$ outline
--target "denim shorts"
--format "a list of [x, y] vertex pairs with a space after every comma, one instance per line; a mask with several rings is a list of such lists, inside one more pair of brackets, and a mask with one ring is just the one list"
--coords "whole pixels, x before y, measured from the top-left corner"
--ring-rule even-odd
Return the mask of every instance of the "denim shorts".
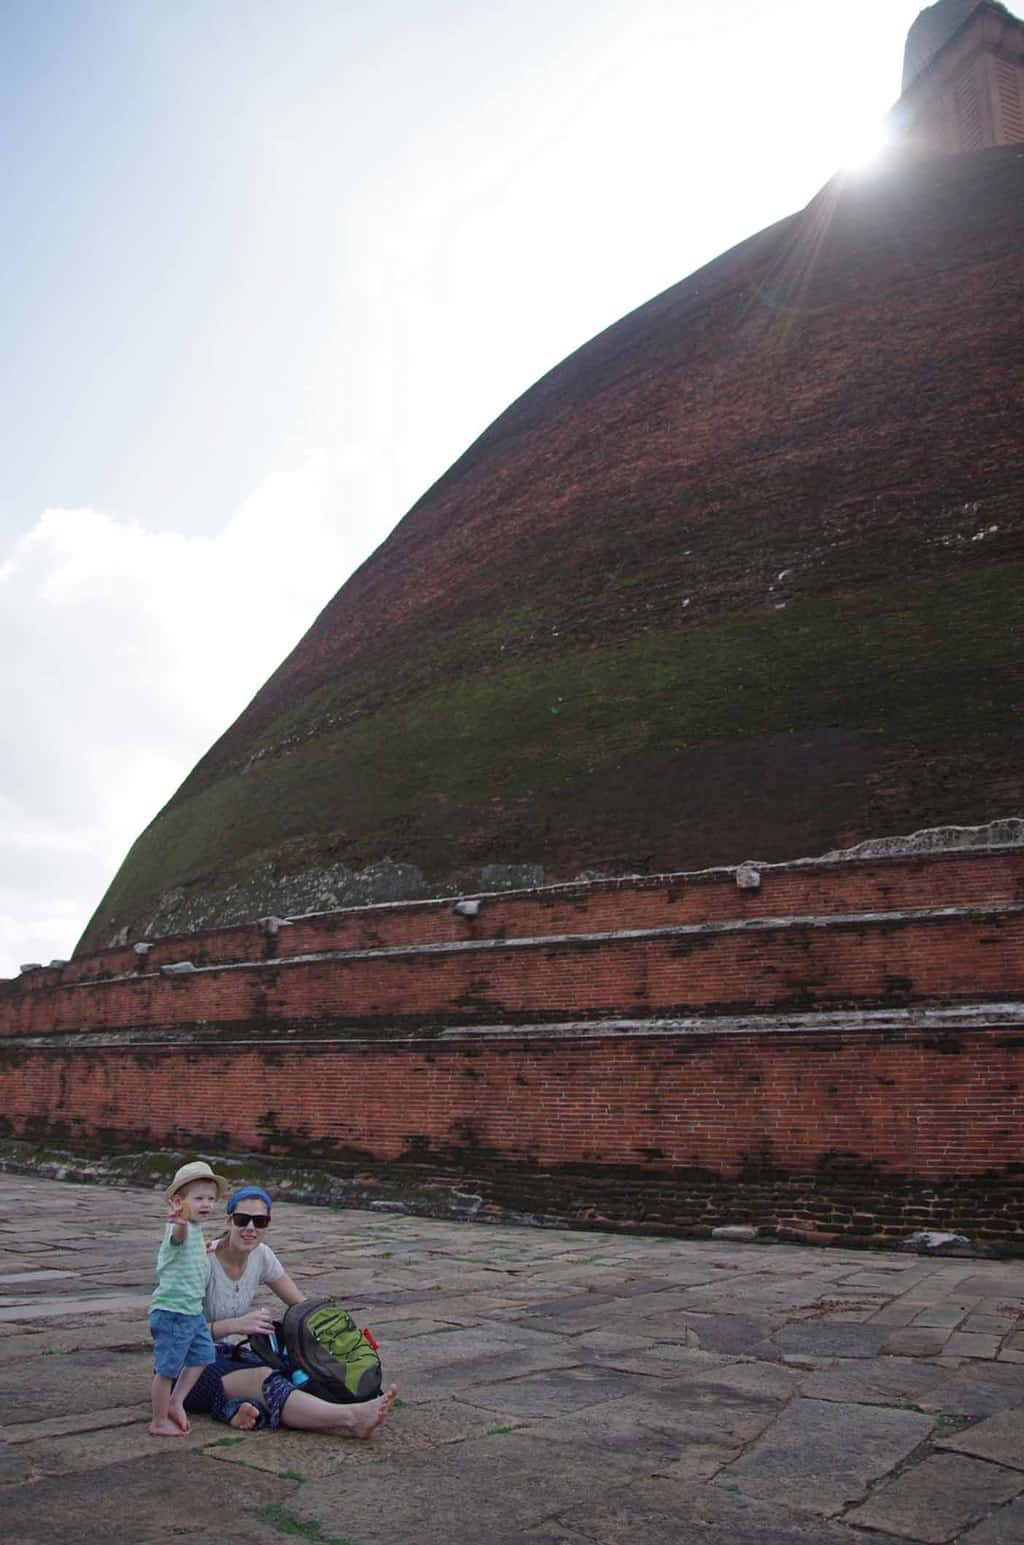
[[175, 1379], [185, 1367], [204, 1367], [214, 1362], [216, 1355], [208, 1324], [203, 1314], [190, 1315], [155, 1307], [150, 1314], [149, 1326], [154, 1345], [156, 1375]]

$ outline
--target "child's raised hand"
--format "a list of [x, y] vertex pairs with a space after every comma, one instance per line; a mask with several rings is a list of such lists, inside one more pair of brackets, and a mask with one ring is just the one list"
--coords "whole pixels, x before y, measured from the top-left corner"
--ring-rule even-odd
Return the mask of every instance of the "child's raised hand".
[[186, 1199], [176, 1194], [169, 1203], [168, 1220], [172, 1224], [189, 1222], [191, 1217], [190, 1209]]

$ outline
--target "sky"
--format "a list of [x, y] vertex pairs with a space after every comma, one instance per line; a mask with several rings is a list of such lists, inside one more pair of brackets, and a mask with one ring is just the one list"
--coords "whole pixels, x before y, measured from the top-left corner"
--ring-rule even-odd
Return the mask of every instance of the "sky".
[[68, 957], [128, 848], [337, 591], [414, 502], [513, 399], [593, 334], [752, 233], [803, 206], [833, 173], [861, 155], [899, 91], [903, 46], [917, 0], [729, 0], [84, 0], [0, 0], [0, 191], [7, 227], [0, 257], [0, 725], [0, 978], [29, 962]]

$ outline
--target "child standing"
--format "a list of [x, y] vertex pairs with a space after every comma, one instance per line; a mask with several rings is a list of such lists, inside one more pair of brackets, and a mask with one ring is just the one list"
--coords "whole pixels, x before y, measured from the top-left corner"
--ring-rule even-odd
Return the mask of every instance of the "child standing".
[[183, 1436], [191, 1430], [183, 1403], [205, 1366], [215, 1361], [215, 1349], [202, 1309], [208, 1266], [201, 1226], [230, 1186], [203, 1161], [194, 1161], [179, 1168], [165, 1194], [169, 1206], [168, 1219], [157, 1260], [158, 1284], [152, 1298], [150, 1329], [155, 1351], [155, 1372], [152, 1387], [152, 1421], [148, 1430], [152, 1436]]

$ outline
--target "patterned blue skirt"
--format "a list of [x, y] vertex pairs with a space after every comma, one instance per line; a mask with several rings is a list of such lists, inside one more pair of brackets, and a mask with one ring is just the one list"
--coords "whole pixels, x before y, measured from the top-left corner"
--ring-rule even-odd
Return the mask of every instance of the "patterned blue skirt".
[[[227, 1395], [223, 1387], [224, 1377], [243, 1368], [266, 1367], [255, 1355], [244, 1349], [234, 1349], [221, 1342], [216, 1348], [216, 1361], [205, 1368], [184, 1402], [186, 1411], [192, 1414], [207, 1414], [216, 1420], [229, 1423], [243, 1401]], [[279, 1428], [285, 1403], [296, 1390], [281, 1373], [268, 1369], [259, 1400], [250, 1402], [256, 1405], [258, 1417], [253, 1430], [265, 1427]]]

